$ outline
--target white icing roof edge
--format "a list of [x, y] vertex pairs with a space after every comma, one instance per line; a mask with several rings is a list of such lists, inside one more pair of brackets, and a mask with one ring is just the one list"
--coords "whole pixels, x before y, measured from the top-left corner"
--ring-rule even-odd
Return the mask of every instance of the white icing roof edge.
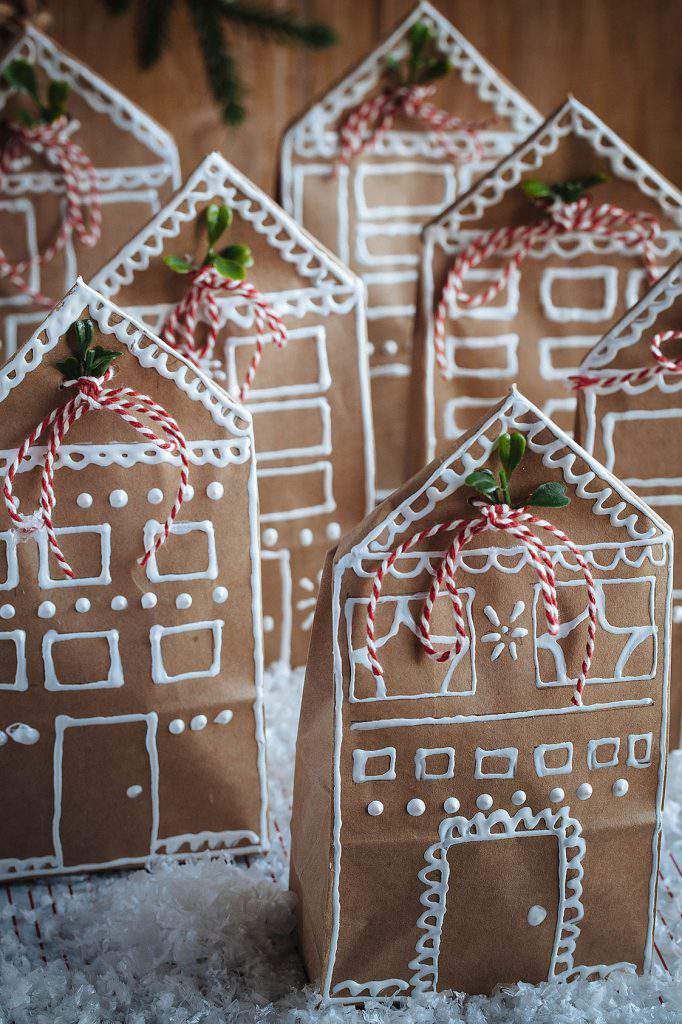
[[[55, 42], [28, 22], [23, 34], [0, 58], [0, 71], [12, 60], [27, 55], [33, 59], [51, 75], [68, 81], [70, 85], [94, 110], [106, 114], [119, 127], [131, 133], [143, 144], [171, 165], [173, 186], [177, 187], [180, 180], [180, 169], [177, 148], [171, 134], [142, 109], [91, 69], [59, 48]], [[78, 85], [79, 79], [87, 82], [90, 92]], [[5, 101], [0, 100], [0, 110]]]
[[669, 308], [682, 293], [682, 258], [669, 268], [649, 289], [644, 295], [600, 340], [584, 358], [579, 367], [581, 373], [589, 369], [602, 368], [609, 365], [621, 350], [638, 343], [646, 330], [653, 326], [660, 313]]
[[147, 270], [151, 257], [161, 254], [165, 238], [177, 237], [181, 223], [194, 220], [199, 202], [221, 193], [226, 203], [258, 233], [265, 236], [270, 246], [278, 252], [283, 260], [293, 265], [301, 276], [316, 285], [325, 284], [350, 290], [360, 298], [364, 295], [362, 282], [306, 231], [270, 197], [231, 164], [215, 150], [203, 160], [187, 179], [184, 185], [138, 233], [109, 261], [91, 279], [92, 286], [106, 295], [115, 296], [123, 285], [130, 283], [137, 272]]
[[317, 136], [335, 122], [341, 112], [356, 107], [374, 87], [383, 73], [385, 56], [403, 41], [412, 25], [419, 20], [430, 21], [436, 30], [438, 46], [447, 53], [456, 70], [465, 83], [473, 86], [480, 99], [492, 105], [498, 116], [510, 118], [514, 130], [520, 134], [540, 124], [543, 118], [523, 95], [505, 79], [459, 31], [427, 0], [420, 0], [408, 16], [356, 67], [344, 77], [287, 129], [282, 141], [309, 132]]
[[[504, 402], [463, 445], [455, 448], [420, 486], [339, 559], [344, 566], [353, 567], [362, 557], [391, 549], [404, 534], [410, 535], [417, 532], [419, 521], [432, 512], [440, 502], [447, 499], [463, 485], [467, 475], [486, 463], [493, 443], [484, 435], [496, 422], [508, 429], [512, 427], [525, 433], [528, 446], [531, 450], [542, 454], [543, 462], [550, 469], [559, 469], [566, 484], [575, 488], [579, 497], [592, 502], [593, 514], [608, 516], [614, 529], [626, 529], [631, 540], [642, 543], [672, 539], [672, 530], [664, 520], [628, 487], [616, 478], [518, 391], [514, 385]], [[574, 474], [573, 467], [578, 456], [590, 467], [586, 473]], [[535, 441], [535, 436], [548, 429], [555, 439], [549, 444]], [[652, 527], [643, 533], [636, 528], [640, 515], [648, 520]], [[529, 412], [536, 421], [529, 425], [517, 421]], [[593, 490], [587, 490], [594, 480], [603, 485]], [[470, 449], [478, 445], [479, 455], [470, 455]], [[615, 497], [615, 504], [607, 504]]]
[[[556, 151], [562, 138], [572, 133], [588, 142], [597, 154], [608, 159], [615, 176], [635, 183], [642, 193], [655, 200], [664, 212], [678, 227], [682, 228], [682, 193], [624, 141], [585, 105], [570, 94], [566, 101], [509, 154], [501, 159], [496, 166], [477, 180], [472, 187], [427, 226], [424, 231], [446, 239], [456, 235], [463, 222], [475, 220], [482, 216], [486, 209], [497, 204], [509, 190], [516, 187], [524, 174], [541, 168], [546, 156]], [[568, 125], [560, 124], [569, 115]]]
[[[118, 342], [125, 345], [143, 367], [151, 369], [170, 380], [193, 401], [200, 402], [214, 421], [231, 435], [237, 437], [250, 436], [252, 431], [251, 414], [180, 354], [167, 345], [138, 320], [122, 310], [78, 278], [76, 282], [59, 303], [46, 317], [34, 334], [0, 369], [0, 404], [34, 370], [41, 364], [45, 355], [53, 349], [73, 321], [77, 319], [85, 306], [104, 334], [113, 334]], [[172, 371], [168, 366], [168, 357], [179, 364]], [[121, 319], [118, 324], [111, 324], [112, 315]], [[40, 337], [44, 332], [47, 337], [43, 342]]]

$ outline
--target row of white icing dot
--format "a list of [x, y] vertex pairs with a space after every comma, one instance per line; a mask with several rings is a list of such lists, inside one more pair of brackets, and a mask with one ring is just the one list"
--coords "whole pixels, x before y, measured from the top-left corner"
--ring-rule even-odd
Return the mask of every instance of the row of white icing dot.
[[[122, 489], [115, 489], [109, 493], [109, 503], [112, 508], [123, 508], [128, 504], [129, 498], [128, 493]], [[224, 495], [224, 485], [217, 481], [212, 481], [206, 487], [205, 492], [208, 498], [215, 501], [222, 499]], [[160, 505], [164, 499], [164, 492], [155, 486], [147, 492], [147, 502], [153, 505]], [[93, 504], [93, 495], [87, 492], [82, 492], [77, 497], [76, 502], [79, 507], [85, 509], [90, 508]], [[191, 501], [196, 493], [192, 485], [188, 485], [185, 489], [183, 495], [183, 501]]]
[[[189, 723], [189, 727], [191, 731], [202, 731], [208, 724], [208, 717], [202, 713], [193, 717]], [[176, 735], [180, 735], [185, 731], [186, 725], [185, 721], [180, 718], [175, 718], [169, 724], [168, 729], [171, 734]], [[217, 714], [213, 720], [215, 724], [227, 724], [233, 719], [233, 712], [228, 709], [224, 709]]]
[[[41, 619], [53, 618], [57, 610], [55, 604], [51, 601], [44, 601], [39, 605], [37, 614]], [[175, 599], [175, 605], [177, 609], [182, 610], [190, 608], [193, 602], [192, 596], [187, 593], [180, 593]], [[114, 611], [122, 611], [128, 609], [128, 599], [122, 595], [116, 595], [111, 599], [110, 606]], [[229, 591], [223, 586], [218, 586], [213, 589], [212, 597], [214, 602], [218, 604], [226, 603]], [[156, 606], [158, 599], [154, 592], [145, 592], [140, 599], [141, 606], [146, 609], [150, 609]], [[76, 600], [74, 607], [78, 613], [87, 613], [91, 608], [91, 601], [85, 597], [81, 597]], [[0, 619], [12, 619], [17, 611], [12, 604], [7, 603], [0, 606]]]
[[[270, 548], [275, 547], [279, 539], [278, 531], [274, 527], [269, 527], [263, 530], [261, 539], [264, 547]], [[341, 535], [341, 528], [339, 522], [329, 522], [325, 529], [325, 535], [327, 540], [332, 541], [338, 541]], [[302, 546], [306, 547], [312, 545], [314, 541], [313, 531], [308, 528], [302, 528], [299, 533], [299, 540]]]

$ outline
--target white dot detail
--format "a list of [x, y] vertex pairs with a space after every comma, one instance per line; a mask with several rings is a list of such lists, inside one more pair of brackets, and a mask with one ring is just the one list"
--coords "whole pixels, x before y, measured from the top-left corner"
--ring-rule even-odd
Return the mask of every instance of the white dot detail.
[[547, 911], [543, 906], [535, 905], [529, 909], [527, 916], [528, 924], [535, 927], [543, 923], [547, 916]]
[[278, 533], [276, 529], [272, 528], [266, 528], [262, 534], [262, 541], [264, 546], [268, 547], [272, 547], [278, 542]]
[[163, 500], [163, 491], [158, 488], [151, 488], [147, 494], [147, 500], [150, 504], [155, 505], [160, 504]]
[[682, 606], [677, 606], [673, 608], [672, 619], [673, 623], [678, 624], [682, 621]]
[[213, 720], [215, 724], [227, 724], [232, 721], [233, 716], [233, 712], [228, 709], [220, 711]]
[[188, 484], [183, 491], [183, 501], [191, 501], [194, 497], [195, 493], [193, 485]]
[[85, 613], [89, 611], [91, 607], [91, 603], [89, 599], [84, 597], [76, 599], [75, 608], [78, 613]]
[[13, 605], [8, 603], [9, 604], [3, 604], [0, 608], [0, 617], [4, 619], [9, 619], [13, 617], [15, 613], [15, 609]]
[[627, 780], [622, 778], [614, 781], [612, 788], [612, 792], [615, 797], [621, 797], [626, 795], [629, 789], [629, 784]]
[[590, 798], [593, 792], [592, 786], [588, 783], [584, 783], [579, 785], [576, 791], [577, 797], [582, 800], [586, 800]]
[[157, 596], [152, 592], [147, 592], [142, 595], [141, 600], [141, 606], [146, 609], [151, 609], [157, 605]]
[[225, 603], [228, 597], [228, 591], [226, 587], [222, 586], [217, 586], [213, 591], [212, 597], [214, 602], [220, 604]]
[[221, 499], [224, 495], [224, 487], [219, 481], [213, 481], [206, 487], [206, 494], [209, 499], [216, 501]]
[[481, 810], [489, 810], [493, 805], [493, 798], [488, 794], [481, 794], [476, 801], [476, 806]]
[[127, 797], [133, 799], [139, 796], [142, 792], [142, 787], [136, 784], [129, 787], [126, 791]]
[[385, 354], [389, 356], [395, 356], [398, 351], [398, 343], [394, 340], [388, 340], [382, 344], [382, 349]]
[[518, 790], [512, 795], [511, 800], [512, 804], [516, 806], [522, 806], [526, 801], [526, 794], [523, 790]]
[[565, 793], [563, 789], [559, 787], [552, 789], [549, 794], [549, 798], [550, 802], [557, 803], [563, 801], [565, 797]]
[[341, 535], [341, 528], [339, 522], [330, 522], [326, 528], [326, 535], [328, 539], [334, 541], [339, 539]]
[[109, 502], [112, 508], [122, 508], [126, 506], [128, 502], [128, 496], [125, 490], [119, 489], [114, 489], [109, 496]]
[[311, 546], [313, 542], [313, 533], [309, 528], [305, 528], [300, 531], [299, 538], [301, 543], [304, 547]]
[[406, 808], [409, 815], [414, 816], [420, 816], [425, 812], [426, 808], [425, 802], [418, 798], [413, 798], [407, 803]]
[[126, 598], [122, 595], [118, 595], [113, 598], [111, 602], [111, 606], [112, 610], [116, 611], [120, 611], [125, 610], [128, 606], [128, 602]]
[[42, 618], [50, 618], [54, 616], [56, 612], [55, 604], [49, 601], [43, 601], [38, 608], [38, 616]]
[[270, 633], [274, 631], [275, 626], [275, 622], [272, 616], [267, 615], [263, 617], [263, 629], [264, 633]]
[[204, 729], [208, 723], [208, 719], [204, 714], [195, 716], [191, 719], [190, 726], [191, 731], [199, 731]]
[[179, 735], [183, 733], [185, 729], [185, 722], [181, 719], [177, 718], [172, 720], [169, 724], [168, 729], [171, 734], [175, 735]]
[[176, 608], [180, 610], [186, 609], [190, 608], [193, 602], [192, 596], [187, 593], [181, 593], [176, 597], [175, 604]]
[[372, 816], [378, 816], [382, 814], [384, 810], [384, 806], [382, 802], [378, 800], [372, 800], [367, 806], [367, 812]]
[[444, 801], [443, 808], [445, 812], [449, 814], [453, 814], [457, 812], [460, 808], [460, 802], [457, 798], [449, 797]]
[[92, 495], [86, 492], [81, 492], [78, 496], [76, 500], [77, 504], [80, 508], [86, 509], [91, 507], [93, 503], [93, 499]]

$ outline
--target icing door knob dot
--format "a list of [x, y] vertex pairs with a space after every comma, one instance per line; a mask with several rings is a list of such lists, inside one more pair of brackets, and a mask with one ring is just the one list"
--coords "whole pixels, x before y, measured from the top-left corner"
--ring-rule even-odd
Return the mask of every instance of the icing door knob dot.
[[142, 792], [142, 787], [136, 784], [129, 787], [126, 792], [127, 797], [133, 799], [139, 796]]
[[384, 809], [384, 806], [382, 802], [377, 800], [373, 800], [368, 804], [367, 809], [368, 813], [372, 816], [378, 816], [382, 814]]
[[412, 816], [420, 816], [425, 812], [426, 806], [423, 800], [416, 798], [409, 801], [406, 808], [408, 813]]
[[547, 916], [547, 910], [543, 907], [539, 905], [534, 905], [529, 910], [527, 916], [528, 924], [535, 927], [543, 923]]

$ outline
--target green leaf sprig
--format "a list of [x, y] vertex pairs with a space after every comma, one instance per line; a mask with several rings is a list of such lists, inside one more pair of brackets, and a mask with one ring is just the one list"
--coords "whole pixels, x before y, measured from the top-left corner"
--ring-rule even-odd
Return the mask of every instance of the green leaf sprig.
[[521, 183], [521, 187], [526, 195], [533, 200], [550, 203], [558, 200], [563, 203], [574, 203], [592, 188], [609, 180], [608, 176], [600, 171], [582, 178], [571, 179], [549, 185], [537, 179], [527, 179]]
[[0, 76], [0, 85], [5, 89], [11, 89], [29, 96], [35, 104], [35, 111], [18, 110], [16, 117], [25, 127], [33, 127], [40, 124], [51, 124], [59, 117], [66, 113], [66, 103], [71, 89], [67, 82], [53, 79], [48, 82], [45, 100], [41, 99], [38, 81], [34, 66], [24, 59], [15, 59], [9, 63]]
[[97, 345], [93, 347], [94, 327], [92, 319], [86, 319], [73, 322], [70, 331], [74, 342], [73, 347], [74, 353], [65, 359], [60, 361], [56, 365], [66, 380], [75, 380], [83, 376], [98, 378], [103, 377], [113, 361], [121, 355], [120, 351], [109, 350]]
[[173, 271], [180, 274], [195, 272], [208, 266], [213, 266], [223, 277], [242, 281], [246, 275], [246, 269], [254, 264], [250, 248], [241, 244], [231, 244], [216, 252], [215, 245], [232, 223], [233, 217], [231, 209], [223, 204], [212, 203], [206, 209], [205, 215], [209, 245], [205, 256], [201, 264], [196, 264], [185, 258], [172, 255], [165, 256], [163, 262]]
[[527, 499], [519, 502], [512, 502], [510, 487], [512, 475], [523, 459], [526, 448], [525, 438], [520, 432], [504, 433], [499, 436], [493, 447], [493, 452], [497, 452], [500, 464], [497, 478], [489, 468], [478, 469], [467, 476], [465, 483], [479, 493], [488, 504], [506, 504], [513, 508], [534, 507], [565, 507], [570, 503], [565, 484], [558, 481], [551, 481], [540, 484]]
[[403, 65], [397, 58], [390, 56], [385, 61], [386, 74], [395, 85], [405, 87], [416, 85], [427, 85], [444, 77], [451, 71], [453, 66], [450, 60], [437, 49], [435, 43], [435, 34], [432, 28], [424, 22], [417, 21], [409, 30], [408, 39], [410, 51]]

